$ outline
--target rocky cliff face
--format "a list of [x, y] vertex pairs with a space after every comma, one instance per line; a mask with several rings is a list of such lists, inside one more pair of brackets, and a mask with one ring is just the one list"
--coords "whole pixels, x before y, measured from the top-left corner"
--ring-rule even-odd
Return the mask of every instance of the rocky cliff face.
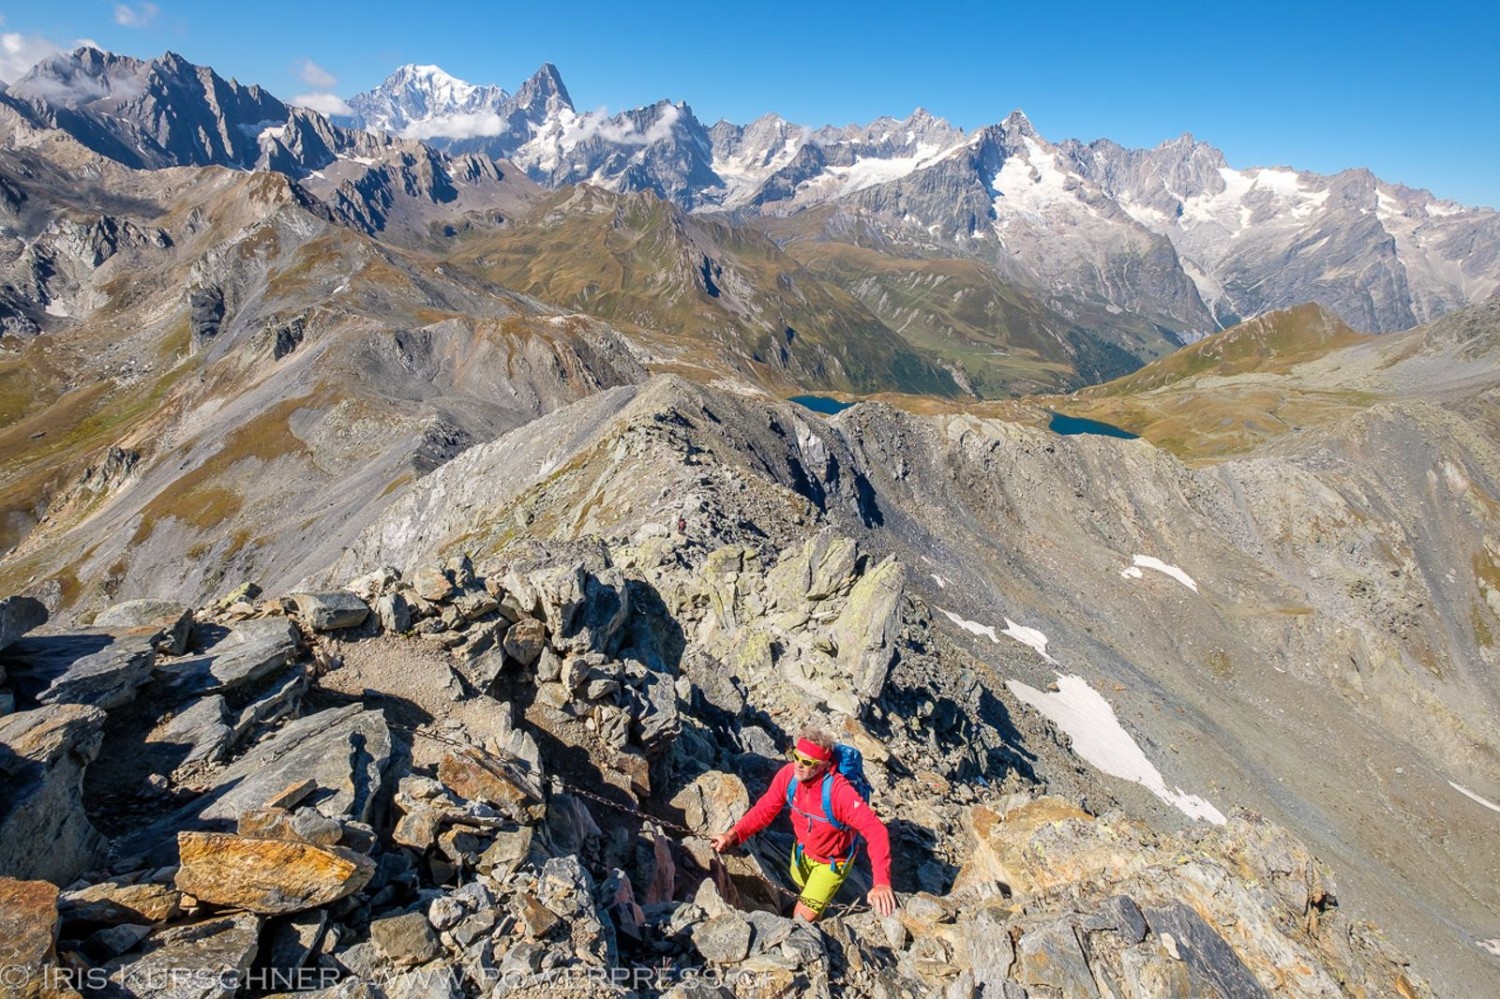
[[[1489, 296], [1496, 288], [1489, 274], [1496, 256], [1497, 217], [1491, 212], [1468, 210], [1425, 193], [1386, 183], [1361, 169], [1329, 177], [1283, 168], [1233, 170], [1216, 149], [1186, 136], [1151, 150], [1127, 150], [1107, 141], [1062, 144], [1063, 153], [1079, 173], [1097, 183], [1136, 220], [1171, 239], [1204, 299], [1224, 326], [1246, 317], [1311, 301], [1325, 305], [1360, 330], [1384, 332], [1409, 328]], [[1360, 273], [1357, 285], [1341, 281], [1341, 273]]]

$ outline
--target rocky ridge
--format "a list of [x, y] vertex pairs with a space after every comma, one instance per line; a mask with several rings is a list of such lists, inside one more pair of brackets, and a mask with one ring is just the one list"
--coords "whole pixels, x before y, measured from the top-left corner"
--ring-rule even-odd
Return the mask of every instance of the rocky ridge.
[[[683, 533], [621, 548], [595, 541], [521, 544], [478, 566], [461, 557], [404, 574], [383, 568], [337, 590], [260, 600], [249, 587], [207, 608], [120, 605], [110, 626], [143, 636], [160, 656], [129, 699], [107, 708], [23, 699], [1, 722], [8, 758], [44, 763], [23, 777], [28, 800], [63, 831], [49, 869], [1, 836], [6, 959], [29, 973], [25, 990], [84, 988], [129, 995], [218, 995], [310, 989], [328, 996], [464, 995], [473, 990], [542, 995], [563, 987], [597, 995], [757, 995], [790, 989], [813, 995], [1431, 995], [1376, 931], [1343, 915], [1331, 874], [1284, 832], [1249, 812], [1214, 830], [1162, 834], [1116, 810], [1112, 791], [1077, 768], [1055, 730], [999, 691], [985, 698], [959, 651], [930, 630], [926, 607], [905, 590], [899, 563], [870, 561], [854, 540], [823, 532], [754, 568], [758, 554], [734, 545], [702, 555]], [[782, 917], [785, 832], [766, 833], [748, 854], [713, 855], [705, 839], [734, 820], [777, 761], [779, 744], [821, 699], [820, 716], [864, 752], [899, 853], [900, 910], [886, 921], [854, 904], [814, 928]], [[268, 671], [186, 699], [170, 679], [196, 658], [215, 659], [253, 624], [290, 630], [297, 653], [272, 652]], [[752, 654], [718, 658], [769, 633], [799, 645], [797, 673], [836, 681], [826, 700]], [[42, 647], [73, 639], [51, 635], [5, 649], [12, 678], [52, 675], [46, 690], [65, 690], [72, 670], [38, 666]], [[69, 763], [39, 735], [68, 714]]]
[[[1142, 441], [1060, 436], [1041, 429], [1046, 413], [918, 415], [879, 405], [860, 405], [828, 421], [798, 409], [666, 380], [597, 397], [536, 427], [471, 451], [397, 503], [351, 549], [332, 581], [368, 563], [422, 561], [459, 546], [487, 552], [525, 533], [564, 538], [593, 532], [639, 545], [682, 526], [692, 544], [789, 547], [812, 525], [828, 522], [909, 567], [907, 582], [939, 613], [938, 625], [989, 665], [988, 687], [1017, 680], [1039, 691], [1071, 674], [1106, 696], [1117, 718], [1149, 734], [1148, 754], [1172, 764], [1166, 788], [1210, 789], [1213, 802], [1244, 802], [1296, 830], [1359, 888], [1350, 904], [1383, 914], [1412, 947], [1452, 963], [1445, 991], [1488, 971], [1478, 949], [1493, 901], [1459, 872], [1488, 865], [1489, 815], [1453, 787], [1491, 797], [1493, 692], [1487, 685], [1488, 627], [1453, 634], [1445, 606], [1478, 607], [1492, 584], [1476, 538], [1485, 533], [1494, 457], [1481, 440], [1492, 370], [1469, 323], [1455, 322], [1468, 333], [1454, 342], [1433, 332], [1366, 340], [1309, 361], [1309, 377], [1325, 391], [1333, 368], [1380, 373], [1390, 397], [1325, 416], [1323, 424], [1247, 457], [1193, 467]], [[1477, 497], [1444, 514], [1435, 506], [1419, 532], [1399, 510], [1426, 509], [1420, 484], [1435, 476]], [[1409, 392], [1412, 363], [1428, 372], [1420, 392], [1451, 391], [1442, 419]], [[771, 661], [800, 661], [799, 644], [771, 636]], [[1431, 439], [1468, 442], [1442, 458], [1454, 471], [1434, 467]], [[764, 571], [737, 554], [729, 572], [754, 578]], [[492, 520], [467, 513], [485, 501], [510, 512]], [[1388, 456], [1377, 477], [1365, 479], [1369, 452]], [[1446, 569], [1434, 575], [1410, 568], [1430, 558]], [[746, 635], [734, 648], [756, 655], [757, 638]], [[1435, 372], [1444, 371], [1452, 389], [1435, 389]], [[1244, 376], [1262, 394], [1267, 375]], [[1472, 579], [1447, 570], [1477, 564]], [[1474, 362], [1443, 361], [1456, 349]], [[1388, 849], [1395, 828], [1405, 847]]]

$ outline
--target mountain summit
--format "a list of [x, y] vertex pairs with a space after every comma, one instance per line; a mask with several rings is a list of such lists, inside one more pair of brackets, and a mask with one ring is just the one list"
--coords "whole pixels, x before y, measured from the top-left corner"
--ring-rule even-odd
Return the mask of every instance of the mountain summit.
[[482, 153], [494, 159], [510, 159], [519, 147], [531, 139], [548, 120], [574, 112], [571, 100], [556, 67], [548, 62], [520, 86], [513, 96], [497, 85], [474, 85], [452, 76], [436, 66], [408, 64], [397, 69], [380, 86], [349, 99], [355, 115], [337, 118], [340, 124], [427, 141], [440, 148]]
[[361, 128], [392, 133], [411, 138], [461, 134], [460, 130], [474, 127], [474, 121], [497, 116], [510, 95], [495, 85], [476, 86], [451, 76], [436, 66], [409, 64], [396, 69], [378, 88], [355, 96], [349, 103], [355, 114], [349, 123]]

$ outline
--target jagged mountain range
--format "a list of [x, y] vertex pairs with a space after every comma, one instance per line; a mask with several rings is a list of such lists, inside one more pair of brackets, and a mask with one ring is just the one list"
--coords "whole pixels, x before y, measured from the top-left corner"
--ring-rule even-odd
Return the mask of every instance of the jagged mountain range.
[[[514, 92], [463, 83], [432, 67], [403, 67], [377, 89], [350, 99], [356, 115], [330, 121], [171, 55], [150, 62], [83, 49], [46, 60], [11, 87], [3, 100], [34, 125], [63, 128], [96, 151], [133, 166], [216, 165], [280, 170], [353, 225], [407, 239], [462, 231], [480, 219], [513, 215], [525, 179], [549, 189], [583, 182], [620, 192], [651, 192], [690, 212], [730, 211], [739, 223], [761, 225], [783, 242], [815, 241], [877, 250], [890, 258], [976, 260], [1056, 314], [1054, 340], [1070, 322], [1113, 339], [1140, 362], [1160, 352], [1127, 330], [1145, 323], [1176, 344], [1268, 310], [1317, 301], [1363, 331], [1403, 330], [1491, 294], [1500, 284], [1500, 214], [1465, 207], [1352, 170], [1330, 177], [1284, 168], [1232, 169], [1217, 150], [1186, 135], [1151, 150], [1129, 150], [1108, 141], [1049, 143], [1020, 112], [969, 134], [921, 110], [902, 121], [884, 118], [863, 126], [808, 128], [768, 115], [748, 125], [702, 125], [685, 102], [662, 102], [612, 115], [576, 110], [556, 68], [547, 64]], [[784, 222], [812, 212], [825, 226]]]
[[[1187, 340], [1265, 311], [1313, 301], [1333, 309], [1357, 328], [1375, 333], [1404, 329], [1485, 297], [1500, 286], [1500, 217], [1491, 209], [1471, 209], [1351, 169], [1330, 177], [1288, 168], [1232, 169], [1219, 151], [1186, 135], [1150, 150], [1128, 150], [1110, 141], [1049, 143], [1020, 113], [969, 134], [920, 109], [903, 121], [883, 117], [867, 126], [805, 128], [769, 114], [748, 125], [700, 123], [686, 103], [664, 101], [611, 116], [575, 110], [554, 66], [545, 66], [521, 88], [525, 102], [493, 91], [492, 111], [505, 127], [482, 136], [462, 100], [440, 101], [464, 89], [431, 90], [408, 66], [356, 101], [362, 109], [407, 104], [431, 108], [424, 119], [403, 118], [399, 129], [444, 147], [510, 159], [547, 187], [586, 181], [625, 191], [649, 190], [690, 210], [727, 209], [779, 215], [833, 202], [881, 222], [893, 241], [914, 254], [975, 256], [1020, 282], [1155, 316]], [[393, 118], [364, 112], [350, 123], [389, 131]]]
[[449, 156], [419, 142], [335, 126], [315, 112], [286, 105], [257, 86], [244, 86], [171, 53], [149, 61], [84, 48], [44, 60], [0, 95], [0, 109], [11, 148], [26, 148], [59, 131], [101, 156], [131, 168], [152, 170], [193, 165], [278, 172], [292, 179], [297, 197], [326, 217], [368, 232], [387, 232], [393, 239], [410, 230], [419, 234], [468, 212], [508, 212], [535, 190], [524, 178], [505, 176], [493, 161], [477, 156]]
[[[1175, 338], [1139, 316], [1068, 300], [1067, 314], [987, 270], [958, 272], [878, 251], [887, 265], [876, 278], [858, 274], [868, 253], [851, 244], [773, 234], [731, 220], [696, 220], [670, 201], [635, 212], [630, 193], [554, 198], [514, 166], [474, 153], [446, 153], [412, 140], [345, 128], [172, 56], [149, 61], [82, 50], [44, 62], [0, 97], [7, 144], [19, 153], [69, 141], [103, 159], [144, 173], [130, 186], [152, 186], [146, 175], [167, 175], [173, 167], [217, 167], [278, 172], [290, 181], [289, 193], [314, 216], [379, 239], [386, 246], [426, 252], [484, 281], [496, 279], [574, 310], [629, 321], [657, 340], [677, 340], [677, 355], [710, 352], [731, 371], [756, 383], [868, 392], [886, 389], [995, 395], [1035, 386], [1058, 387], [1109, 378], [1175, 347]], [[104, 297], [87, 286], [104, 257], [90, 250], [76, 263], [71, 243], [52, 230], [58, 219], [27, 204], [28, 166], [7, 181], [16, 224], [7, 228], [14, 252], [0, 295], [3, 327], [18, 336], [85, 320]], [[56, 173], [48, 193], [74, 203], [77, 226], [151, 226], [169, 198], [155, 195], [135, 204], [112, 202], [87, 184], [70, 200], [70, 183]], [[543, 73], [516, 95], [514, 112], [525, 115], [567, 100], [554, 75]], [[528, 274], [500, 268], [482, 251], [494, 243], [529, 246]], [[670, 253], [641, 256], [657, 268], [647, 281], [621, 284], [642, 267], [619, 266], [615, 258], [645, 246], [669, 247]], [[625, 246], [615, 216], [641, 217], [652, 230]], [[615, 245], [596, 259], [581, 251], [582, 228]], [[930, 295], [923, 285], [952, 278], [955, 291]], [[855, 260], [828, 259], [828, 248], [846, 250]], [[680, 303], [687, 300], [696, 319], [684, 325]], [[817, 215], [818, 226], [838, 227], [838, 219]], [[108, 218], [88, 219], [95, 207]], [[63, 158], [82, 161], [73, 148]]]

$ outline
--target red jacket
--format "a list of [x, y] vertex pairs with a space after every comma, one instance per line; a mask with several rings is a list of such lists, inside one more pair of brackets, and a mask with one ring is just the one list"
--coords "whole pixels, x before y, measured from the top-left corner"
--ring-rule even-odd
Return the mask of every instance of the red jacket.
[[[841, 830], [823, 819], [822, 787], [826, 772], [812, 782], [799, 782], [794, 797], [792, 823], [797, 840], [811, 859], [824, 863], [847, 858], [856, 834], [864, 836], [876, 886], [890, 886], [890, 848], [887, 829], [850, 783], [834, 772], [831, 800], [834, 817], [850, 828]], [[795, 780], [793, 764], [789, 763], [780, 770], [768, 789], [733, 829], [737, 842], [743, 842], [770, 824], [786, 805], [788, 784]]]

